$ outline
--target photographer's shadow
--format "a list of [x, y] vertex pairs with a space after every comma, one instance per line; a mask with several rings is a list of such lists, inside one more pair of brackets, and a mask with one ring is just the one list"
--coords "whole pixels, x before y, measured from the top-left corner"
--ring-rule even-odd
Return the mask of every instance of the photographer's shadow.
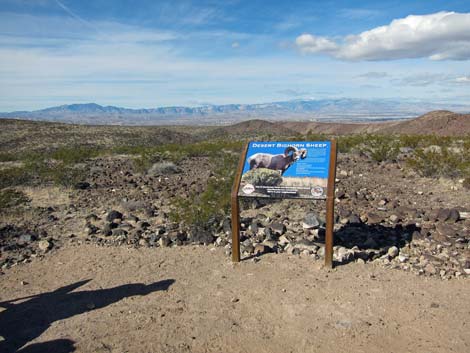
[[0, 334], [4, 340], [0, 342], [0, 352], [4, 353], [17, 352], [27, 353], [38, 352], [56, 352], [60, 353], [73, 352], [75, 349], [73, 340], [61, 339], [30, 345], [20, 350], [19, 349], [32, 340], [38, 337], [49, 328], [53, 322], [69, 318], [85, 312], [102, 308], [128, 297], [140, 295], [146, 295], [156, 291], [166, 291], [174, 283], [173, 279], [163, 280], [147, 285], [141, 283], [127, 284], [106, 289], [88, 290], [75, 292], [71, 292], [87, 283], [91, 280], [87, 279], [62, 287], [54, 291], [17, 299], [0, 302], [0, 307], [5, 308], [0, 314]]

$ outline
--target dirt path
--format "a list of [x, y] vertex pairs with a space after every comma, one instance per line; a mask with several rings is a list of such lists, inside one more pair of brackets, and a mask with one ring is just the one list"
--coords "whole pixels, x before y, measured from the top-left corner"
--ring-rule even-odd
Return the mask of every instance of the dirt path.
[[[269, 254], [261, 257], [259, 262], [248, 260], [233, 266], [221, 249], [210, 250], [206, 247], [191, 247], [151, 249], [102, 248], [90, 245], [65, 247], [41, 260], [8, 269], [0, 280], [0, 309], [0, 334], [7, 340], [0, 343], [0, 351], [5, 352], [14, 347], [26, 346], [21, 352], [133, 352], [446, 352], [470, 352], [470, 281], [464, 279], [447, 281], [421, 277], [395, 270], [386, 270], [373, 265], [349, 264], [330, 271], [320, 269], [320, 263], [295, 256]], [[30, 295], [39, 295], [22, 301], [13, 300]]]

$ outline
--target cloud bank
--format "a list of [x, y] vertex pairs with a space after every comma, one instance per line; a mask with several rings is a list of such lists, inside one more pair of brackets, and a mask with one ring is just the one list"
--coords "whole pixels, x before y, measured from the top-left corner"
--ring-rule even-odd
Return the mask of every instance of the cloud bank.
[[367, 61], [389, 60], [426, 57], [432, 60], [470, 60], [470, 13], [439, 12], [434, 14], [424, 15], [411, 15], [401, 19], [395, 19], [388, 25], [374, 28], [356, 35], [349, 35], [337, 41], [330, 38], [308, 34], [302, 34], [296, 38], [295, 45], [304, 53], [323, 53], [344, 60], [358, 61], [362, 60]]

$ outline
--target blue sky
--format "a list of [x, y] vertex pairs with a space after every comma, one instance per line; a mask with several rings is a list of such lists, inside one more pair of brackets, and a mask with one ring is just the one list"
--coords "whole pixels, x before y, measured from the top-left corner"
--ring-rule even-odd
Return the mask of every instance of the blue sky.
[[216, 1], [30, 0], [0, 0], [0, 111], [31, 110], [62, 104], [91, 102], [135, 108], [164, 106], [239, 103], [256, 103], [305, 98], [314, 99], [346, 97], [359, 98], [391, 98], [459, 103], [470, 103], [470, 1], [285, 1]]

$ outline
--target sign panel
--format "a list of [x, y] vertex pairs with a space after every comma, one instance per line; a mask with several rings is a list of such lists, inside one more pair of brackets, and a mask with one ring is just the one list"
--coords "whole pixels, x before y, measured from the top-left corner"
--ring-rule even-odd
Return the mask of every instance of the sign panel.
[[249, 143], [243, 166], [241, 179], [237, 196], [248, 197], [316, 199], [326, 199], [330, 164], [331, 141], [316, 141], [312, 142], [298, 141], [276, 142], [258, 142], [254, 141]]

